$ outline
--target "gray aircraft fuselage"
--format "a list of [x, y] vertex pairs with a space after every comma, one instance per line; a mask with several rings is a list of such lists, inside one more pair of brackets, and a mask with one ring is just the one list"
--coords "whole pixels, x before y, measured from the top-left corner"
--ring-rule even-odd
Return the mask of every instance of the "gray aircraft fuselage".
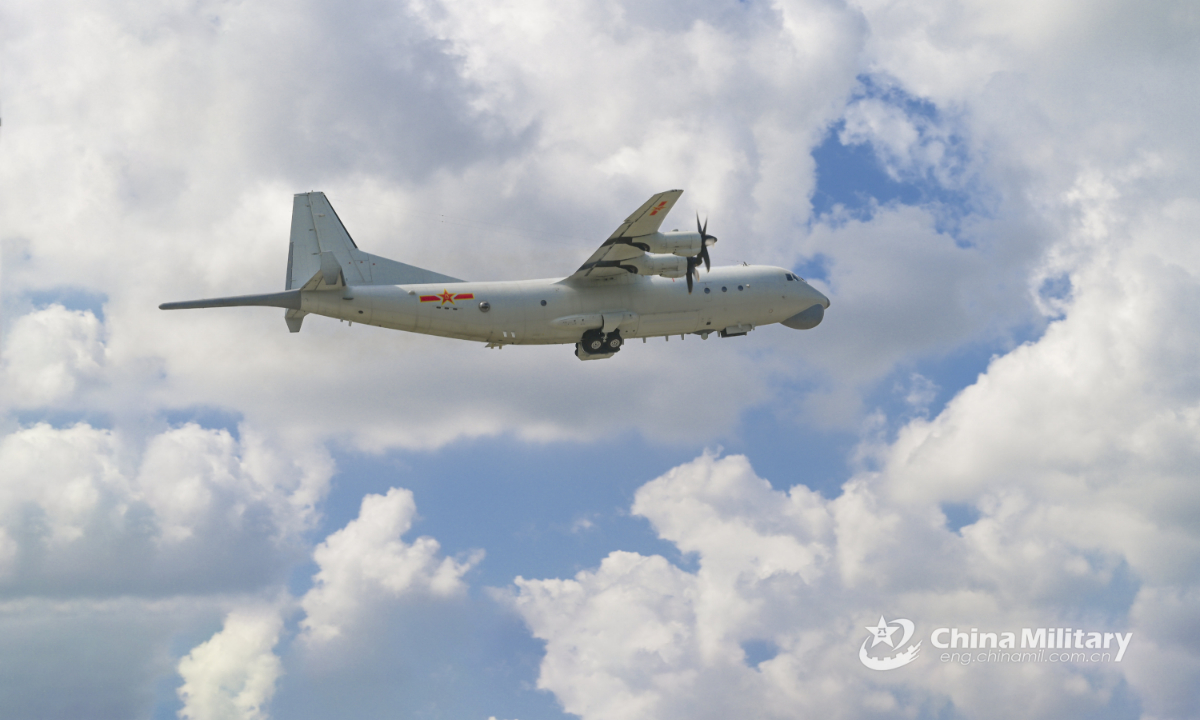
[[367, 253], [357, 248], [323, 192], [302, 193], [295, 195], [284, 292], [160, 304], [166, 310], [243, 306], [283, 307], [289, 331], [298, 332], [306, 315], [312, 314], [405, 331], [484, 342], [491, 346], [575, 343], [577, 358], [588, 360], [612, 357], [627, 339], [691, 334], [741, 336], [759, 326], [778, 322], [795, 329], [811, 329], [820, 323], [829, 298], [784, 268], [746, 265], [719, 267], [700, 273], [709, 263], [708, 247], [717, 241], [698, 220], [696, 232], [659, 232], [660, 224], [683, 191], [673, 190], [655, 194], [630, 216], [573, 275], [560, 279], [495, 282], [470, 282]]
[[785, 320], [817, 304], [828, 305], [825, 296], [783, 268], [760, 266], [721, 266], [701, 275], [689, 295], [684, 279], [639, 276], [619, 277], [607, 282], [576, 286], [559, 279], [390, 286], [366, 286], [301, 292], [300, 308], [303, 312], [393, 329], [498, 344], [567, 344], [577, 342], [585, 330], [603, 328], [618, 329], [624, 338], [649, 337], [715, 332], [733, 328], [736, 335], [756, 327]]

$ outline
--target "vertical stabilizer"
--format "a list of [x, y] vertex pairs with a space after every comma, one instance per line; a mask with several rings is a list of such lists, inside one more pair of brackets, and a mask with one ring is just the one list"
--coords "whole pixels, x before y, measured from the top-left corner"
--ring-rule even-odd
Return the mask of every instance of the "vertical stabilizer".
[[294, 200], [284, 292], [180, 302], [163, 303], [160, 308], [166, 310], [219, 307], [266, 306], [286, 308], [285, 319], [290, 332], [298, 332], [307, 313], [302, 310], [304, 292], [345, 292], [351, 286], [428, 284], [447, 284], [464, 282], [459, 279], [360, 251], [322, 191], [295, 194]]
[[361, 259], [355, 257], [357, 247], [322, 191], [294, 195], [286, 290], [301, 289], [319, 270], [329, 275], [332, 268], [341, 267], [347, 285], [370, 284], [369, 270], [362, 267]]
[[456, 283], [462, 280], [361, 251], [351, 238], [324, 194], [320, 191], [294, 195], [286, 290], [302, 289], [319, 271], [328, 285], [335, 285], [335, 277], [339, 268], [342, 278], [340, 282], [346, 285], [399, 285], [429, 283]]
[[[310, 290], [359, 285], [397, 285], [427, 283], [456, 283], [462, 280], [360, 251], [322, 191], [295, 194], [294, 199], [286, 281], [286, 290]], [[298, 332], [305, 313], [300, 310], [288, 309], [286, 317], [290, 332]]]

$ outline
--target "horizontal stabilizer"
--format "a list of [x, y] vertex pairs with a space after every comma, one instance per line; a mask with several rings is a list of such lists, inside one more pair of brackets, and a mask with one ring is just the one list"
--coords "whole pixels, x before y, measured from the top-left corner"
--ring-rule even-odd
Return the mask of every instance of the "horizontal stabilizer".
[[248, 295], [167, 303], [160, 304], [159, 308], [163, 310], [192, 309], [222, 307], [262, 306], [285, 308], [295, 310], [299, 310], [301, 306], [301, 297], [300, 290], [292, 290], [283, 292], [255, 295]]
[[361, 266], [370, 273], [369, 281], [361, 284], [381, 285], [438, 284], [460, 283], [464, 280], [360, 251], [354, 249], [353, 254]]

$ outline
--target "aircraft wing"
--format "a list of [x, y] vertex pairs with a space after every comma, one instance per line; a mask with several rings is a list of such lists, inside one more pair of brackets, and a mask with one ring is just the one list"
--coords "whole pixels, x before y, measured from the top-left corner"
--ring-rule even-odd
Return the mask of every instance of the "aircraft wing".
[[642, 249], [630, 243], [631, 239], [657, 232], [665, 218], [684, 190], [670, 190], [654, 195], [628, 217], [606, 241], [588, 259], [568, 280], [600, 279], [617, 275], [622, 275], [628, 272], [619, 267], [621, 261], [630, 259], [644, 254]]

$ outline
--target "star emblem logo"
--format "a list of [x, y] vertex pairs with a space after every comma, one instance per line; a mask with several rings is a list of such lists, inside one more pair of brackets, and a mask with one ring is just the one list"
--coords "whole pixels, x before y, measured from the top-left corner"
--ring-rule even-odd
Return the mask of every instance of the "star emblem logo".
[[901, 628], [897, 626], [890, 626], [886, 621], [882, 615], [877, 626], [867, 626], [866, 629], [872, 634], [873, 640], [871, 647], [875, 646], [882, 642], [894, 648], [895, 646], [891, 636]]
[[[904, 648], [915, 632], [915, 626], [912, 621], [902, 618], [894, 618], [890, 623], [881, 615], [878, 624], [874, 626], [865, 626], [869, 634], [863, 641], [859, 651], [859, 659], [867, 667], [873, 670], [889, 670], [904, 666], [915, 660], [919, 654], [921, 645], [920, 641], [910, 645], [902, 652], [886, 657], [874, 656], [868, 652], [868, 645], [873, 648], [882, 642], [894, 650]], [[893, 636], [898, 630], [903, 632], [898, 642]]]
[[455, 298], [454, 294], [450, 293], [445, 289], [442, 294], [439, 296], [442, 304], [448, 303], [453, 304]]

